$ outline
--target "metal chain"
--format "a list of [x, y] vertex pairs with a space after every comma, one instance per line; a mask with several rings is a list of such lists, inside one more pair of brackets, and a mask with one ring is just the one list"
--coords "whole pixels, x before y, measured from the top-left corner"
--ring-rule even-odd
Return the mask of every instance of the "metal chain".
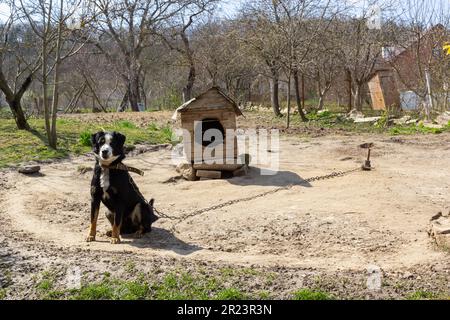
[[287, 190], [297, 185], [301, 185], [305, 182], [311, 182], [315, 181], [331, 179], [336, 177], [340, 177], [353, 172], [361, 170], [360, 168], [356, 168], [350, 170], [333, 172], [329, 174], [320, 176], [316, 176], [308, 178], [303, 180], [302, 183], [292, 184], [274, 189], [248, 197], [231, 200], [225, 202], [201, 209], [193, 211], [189, 213], [179, 216], [171, 216], [164, 213], [154, 208], [155, 211], [160, 217], [171, 220], [183, 220], [211, 211], [223, 208], [237, 203], [250, 201], [259, 198], [272, 194], [276, 193], [283, 190]]

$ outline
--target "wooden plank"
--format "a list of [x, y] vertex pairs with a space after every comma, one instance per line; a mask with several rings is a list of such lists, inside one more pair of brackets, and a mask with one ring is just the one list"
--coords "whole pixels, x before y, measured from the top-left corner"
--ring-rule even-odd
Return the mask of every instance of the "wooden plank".
[[196, 172], [196, 176], [200, 178], [219, 179], [221, 178], [222, 174], [222, 172], [221, 171], [209, 170], [197, 170]]
[[242, 164], [230, 164], [226, 163], [220, 164], [213, 164], [199, 163], [193, 165], [194, 169], [199, 170], [212, 170], [229, 171], [233, 171], [238, 169], [242, 167], [244, 165]]
[[372, 78], [369, 82], [368, 85], [371, 97], [372, 103], [372, 108], [375, 110], [385, 110], [386, 108], [383, 92], [380, 82], [380, 78], [378, 74]]

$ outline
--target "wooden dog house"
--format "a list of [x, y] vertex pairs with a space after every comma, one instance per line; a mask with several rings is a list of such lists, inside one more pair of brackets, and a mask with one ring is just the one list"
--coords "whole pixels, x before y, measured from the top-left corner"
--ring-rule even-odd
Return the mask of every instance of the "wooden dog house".
[[[218, 87], [213, 87], [198, 96], [186, 102], [177, 109], [176, 113], [180, 114], [181, 122], [181, 126], [184, 130], [183, 135], [184, 152], [187, 160], [197, 172], [197, 176], [204, 174], [199, 171], [210, 170], [216, 171], [215, 173], [211, 172], [206, 176], [219, 178], [221, 176], [220, 171], [233, 171], [243, 166], [238, 163], [238, 151], [237, 140], [235, 136], [227, 138], [227, 130], [232, 129], [234, 133], [236, 129], [236, 116], [243, 115], [235, 102]], [[204, 139], [205, 132], [210, 129], [217, 129], [209, 132], [221, 133], [223, 138], [217, 141], [215, 137], [209, 141]], [[213, 148], [213, 153], [204, 152], [206, 148]]]

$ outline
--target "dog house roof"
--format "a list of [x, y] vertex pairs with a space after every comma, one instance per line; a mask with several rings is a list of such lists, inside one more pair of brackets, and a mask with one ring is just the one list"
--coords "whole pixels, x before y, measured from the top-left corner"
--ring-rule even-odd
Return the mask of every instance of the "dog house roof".
[[172, 118], [175, 120], [178, 113], [183, 113], [191, 110], [206, 109], [204, 110], [219, 109], [225, 109], [232, 108], [236, 115], [243, 115], [241, 111], [235, 102], [218, 87], [216, 86], [212, 87], [198, 96], [186, 102], [177, 108]]

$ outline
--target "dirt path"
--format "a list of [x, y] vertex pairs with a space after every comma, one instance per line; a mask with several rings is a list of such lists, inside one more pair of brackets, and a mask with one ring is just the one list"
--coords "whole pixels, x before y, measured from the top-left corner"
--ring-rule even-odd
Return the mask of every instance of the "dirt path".
[[338, 137], [324, 137], [312, 139], [284, 139], [280, 146], [280, 172], [273, 176], [260, 176], [253, 167], [250, 176], [223, 180], [167, 183], [163, 181], [177, 174], [170, 162], [170, 150], [162, 150], [146, 153], [127, 159], [126, 163], [145, 170], [145, 177], [134, 177], [143, 194], [156, 199], [155, 206], [167, 214], [180, 216], [188, 212], [222, 202], [255, 194], [287, 184], [300, 182], [305, 178], [358, 167], [366, 154], [356, 146], [361, 142], [372, 141], [376, 144], [373, 154], [374, 171], [368, 172], [359, 171], [342, 177], [295, 186], [291, 189], [196, 216], [175, 224], [173, 220], [161, 219], [155, 224], [153, 232], [142, 239], [125, 238], [121, 245], [111, 245], [104, 234], [108, 226], [102, 213], [100, 217], [98, 242], [84, 243], [89, 223], [89, 185], [91, 173], [79, 174], [76, 169], [80, 165], [93, 165], [90, 157], [80, 157], [58, 163], [43, 165], [40, 176], [23, 176], [11, 171], [1, 172], [0, 214], [3, 218], [1, 229], [3, 236], [14, 235], [14, 241], [8, 238], [11, 247], [22, 255], [31, 254], [44, 265], [52, 261], [52, 251], [59, 260], [68, 259], [74, 263], [82, 263], [81, 259], [91, 259], [86, 254], [77, 256], [76, 252], [93, 253], [101, 257], [117, 254], [128, 254], [141, 260], [172, 259], [186, 263], [205, 263], [230, 265], [312, 269], [330, 273], [345, 270], [364, 270], [373, 263], [386, 271], [404, 270], [416, 266], [449, 266], [449, 254], [436, 249], [425, 232], [430, 217], [439, 211], [449, 210], [450, 200], [450, 134], [443, 135], [396, 138], [384, 136]]

